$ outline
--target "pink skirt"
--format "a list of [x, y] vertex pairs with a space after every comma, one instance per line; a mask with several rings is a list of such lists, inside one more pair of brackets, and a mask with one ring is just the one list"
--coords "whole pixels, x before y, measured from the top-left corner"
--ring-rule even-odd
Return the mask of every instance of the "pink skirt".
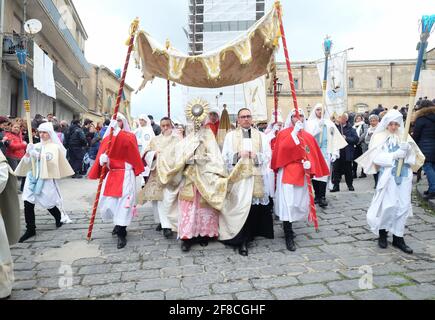
[[200, 194], [197, 190], [194, 202], [179, 200], [180, 215], [179, 220], [178, 234], [180, 240], [187, 240], [198, 237], [205, 237], [214, 238], [218, 237], [219, 214], [217, 210], [210, 208], [201, 208], [199, 202]]

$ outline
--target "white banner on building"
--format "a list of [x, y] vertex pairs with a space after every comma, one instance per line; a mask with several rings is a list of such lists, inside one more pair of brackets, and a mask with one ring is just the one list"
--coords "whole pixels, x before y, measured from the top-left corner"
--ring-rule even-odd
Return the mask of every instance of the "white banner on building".
[[253, 120], [257, 122], [260, 121], [268, 121], [267, 106], [266, 83], [266, 75], [257, 79], [247, 83], [243, 84], [245, 101], [246, 106], [252, 110]]
[[[326, 97], [326, 102], [328, 110], [331, 114], [341, 114], [348, 111], [347, 100], [348, 97], [347, 90], [348, 79], [347, 74], [347, 51], [339, 54], [332, 55], [329, 61], [328, 68], [328, 83]], [[324, 76], [325, 62], [323, 61], [317, 65], [321, 83], [323, 83]]]
[[54, 77], [53, 70], [53, 63], [51, 59], [44, 53], [36, 43], [34, 43], [34, 60], [33, 77], [34, 87], [41, 92], [46, 95], [55, 99], [56, 99], [56, 90]]

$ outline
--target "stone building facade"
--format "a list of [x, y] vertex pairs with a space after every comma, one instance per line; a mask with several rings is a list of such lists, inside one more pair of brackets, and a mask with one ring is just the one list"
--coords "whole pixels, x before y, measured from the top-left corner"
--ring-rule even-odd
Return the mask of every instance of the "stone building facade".
[[[380, 60], [348, 61], [348, 110], [355, 112], [362, 112], [374, 109], [380, 104], [387, 108], [391, 108], [396, 105], [400, 107], [405, 106], [409, 103], [409, 97], [411, 81], [415, 72], [416, 59], [403, 59], [399, 60]], [[314, 105], [322, 102], [322, 89], [316, 64], [307, 62], [295, 62], [292, 65], [299, 105], [308, 113]], [[285, 119], [293, 105], [287, 71], [285, 63], [277, 63], [277, 76], [279, 80], [283, 85], [281, 94], [279, 98], [279, 107]], [[427, 52], [425, 63], [426, 70], [435, 70], [435, 48]], [[269, 91], [267, 104], [269, 119], [271, 119], [274, 107], [273, 91]], [[431, 97], [435, 99], [435, 91]]]
[[[7, 0], [0, 3], [0, 28], [2, 32], [0, 40], [0, 58], [1, 62], [0, 75], [0, 114], [15, 117], [24, 117], [22, 82], [15, 52], [16, 48], [23, 46], [23, 23], [30, 19], [38, 19], [43, 25], [42, 31], [27, 42], [28, 53], [27, 66], [27, 74], [32, 117], [38, 114], [45, 116], [49, 113], [54, 114], [58, 119], [69, 120], [82, 117], [81, 115], [88, 112], [88, 99], [83, 91], [84, 79], [88, 79], [91, 68], [84, 55], [85, 45], [88, 35], [71, 0], [41, 0], [23, 1]], [[53, 62], [53, 72], [56, 90], [56, 99], [47, 96], [33, 87], [33, 40], [46, 53]]]

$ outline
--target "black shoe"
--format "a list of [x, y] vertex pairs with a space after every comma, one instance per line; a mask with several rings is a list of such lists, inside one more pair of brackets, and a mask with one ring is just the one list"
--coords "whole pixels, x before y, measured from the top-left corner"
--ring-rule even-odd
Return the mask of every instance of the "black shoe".
[[58, 229], [62, 227], [64, 223], [60, 221], [57, 221], [56, 224], [56, 228], [58, 228]]
[[426, 200], [430, 200], [435, 199], [435, 192], [428, 192], [428, 194], [424, 196], [425, 201]]
[[338, 185], [334, 185], [333, 189], [330, 191], [331, 193], [340, 192], [340, 186]]
[[367, 175], [364, 173], [362, 173], [359, 178], [362, 179], [363, 178], [367, 178]]
[[325, 208], [328, 207], [328, 203], [325, 197], [321, 198], [319, 201], [319, 205], [321, 208]]
[[173, 234], [172, 230], [170, 229], [163, 229], [163, 234], [166, 239], [168, 239], [172, 238]]
[[36, 236], [36, 232], [35, 230], [31, 231], [30, 230], [26, 230], [25, 234], [20, 238], [19, 243], [23, 243], [29, 239], [34, 237]]
[[413, 254], [413, 250], [408, 246], [406, 244], [403, 237], [399, 237], [393, 236], [393, 246], [399, 249], [405, 253], [409, 254]]
[[428, 190], [424, 192], [424, 194], [426, 197], [429, 193], [429, 190]]
[[156, 229], [157, 232], [161, 232], [163, 229], [162, 230], [162, 226], [163, 225], [159, 224]]
[[357, 173], [354, 173], [353, 175], [353, 179], [357, 179], [358, 178]]
[[209, 243], [209, 239], [206, 237], [202, 237], [199, 239], [199, 243], [201, 247], [208, 247]]
[[191, 248], [191, 241], [189, 240], [182, 240], [181, 248], [183, 252], [189, 252]]
[[127, 241], [126, 237], [122, 235], [118, 235], [118, 242], [117, 247], [118, 249], [122, 249], [126, 247], [127, 243]]
[[378, 244], [381, 249], [386, 249], [388, 246], [388, 242], [387, 240], [388, 236], [388, 232], [385, 230], [380, 230], [379, 233], [379, 237]]
[[81, 179], [84, 177], [82, 175], [78, 174], [74, 174], [72, 177], [72, 179]]
[[249, 255], [248, 246], [248, 245], [245, 241], [243, 244], [239, 246], [239, 253], [242, 257], [243, 256], [247, 257]]
[[348, 187], [348, 188], [350, 192], [354, 192], [355, 190], [353, 186], [352, 186]]
[[286, 243], [287, 250], [291, 251], [292, 252], [296, 251], [296, 247], [294, 241], [295, 236], [294, 232], [292, 228], [292, 224], [289, 222], [284, 222], [283, 226], [284, 226], [285, 239]]

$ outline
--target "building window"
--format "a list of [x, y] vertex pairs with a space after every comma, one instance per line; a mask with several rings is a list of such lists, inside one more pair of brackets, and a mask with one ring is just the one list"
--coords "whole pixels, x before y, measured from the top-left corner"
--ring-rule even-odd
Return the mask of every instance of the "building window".
[[294, 79], [294, 81], [295, 89], [298, 90], [299, 88], [299, 79], [295, 78], [297, 79]]
[[349, 79], [349, 89], [354, 89], [354, 79], [355, 78], [351, 77]]
[[380, 89], [383, 87], [383, 81], [382, 77], [377, 77], [377, 88]]

